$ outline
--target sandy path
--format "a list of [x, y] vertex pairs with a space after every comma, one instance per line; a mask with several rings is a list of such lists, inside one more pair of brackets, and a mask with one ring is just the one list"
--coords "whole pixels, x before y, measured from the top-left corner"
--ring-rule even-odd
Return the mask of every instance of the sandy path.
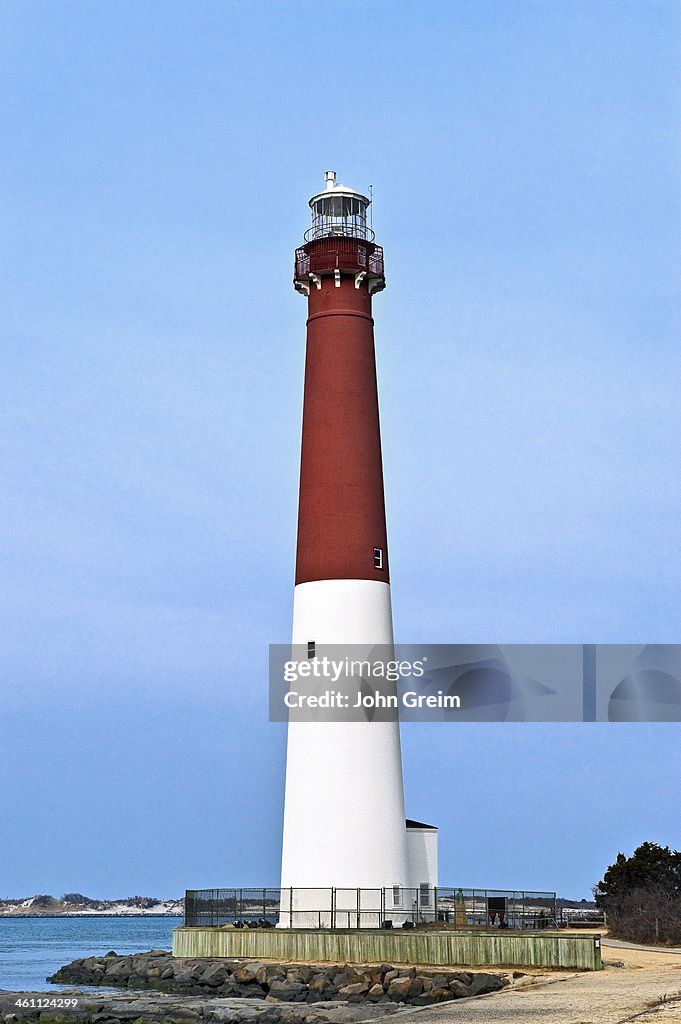
[[[606, 968], [602, 971], [567, 975], [547, 975], [523, 979], [511, 988], [492, 995], [453, 1002], [417, 1011], [413, 1017], [413, 1024], [455, 1024], [460, 1020], [475, 1024], [620, 1024], [635, 1018], [636, 1024], [668, 1024], [681, 1021], [681, 962], [678, 955], [618, 948], [604, 951], [604, 959], [617, 959], [624, 962], [624, 968]], [[655, 1007], [651, 1005], [665, 997], [673, 1001]]]
[[[522, 1024], [536, 1022], [543, 1024], [622, 1024], [643, 1011], [661, 997], [675, 993], [681, 998], [681, 977], [671, 978], [665, 971], [635, 976], [622, 971], [616, 975], [614, 971], [591, 975], [582, 975], [544, 985], [513, 989], [497, 994], [472, 1000], [462, 1000], [419, 1012], [417, 1024], [445, 1024], [450, 1021], [468, 1021], [480, 1024]], [[681, 1021], [681, 1000], [662, 1007], [664, 1014], [659, 1011], [648, 1013], [638, 1020], [661, 1022]]]
[[648, 952], [681, 955], [681, 947], [654, 947], [631, 943], [604, 937], [601, 945], [610, 947]]

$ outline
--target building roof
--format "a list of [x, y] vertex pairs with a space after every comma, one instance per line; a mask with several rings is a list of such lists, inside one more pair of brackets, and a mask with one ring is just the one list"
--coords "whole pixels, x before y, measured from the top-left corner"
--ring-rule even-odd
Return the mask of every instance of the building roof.
[[325, 190], [314, 195], [310, 198], [309, 203], [311, 207], [319, 199], [332, 195], [342, 195], [354, 197], [359, 199], [367, 206], [371, 204], [371, 199], [355, 190], [336, 181], [336, 176], [334, 171], [327, 171], [325, 175], [326, 182], [326, 186]]
[[405, 823], [407, 829], [422, 829], [433, 830], [437, 831], [438, 827], [433, 825], [421, 822], [411, 819], [406, 819]]

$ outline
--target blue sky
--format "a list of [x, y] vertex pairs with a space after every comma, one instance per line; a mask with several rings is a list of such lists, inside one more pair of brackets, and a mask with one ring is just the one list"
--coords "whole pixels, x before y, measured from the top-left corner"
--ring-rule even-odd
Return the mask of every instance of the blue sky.
[[[674, 642], [679, 640], [679, 141], [681, 8], [675, 3], [643, 2], [276, 3], [7, 0], [1, 7], [2, 346], [0, 674], [4, 740], [0, 753], [2, 819], [12, 839], [0, 853], [0, 896], [50, 892], [178, 894], [184, 887], [277, 882], [286, 732], [267, 721], [267, 643], [287, 641], [291, 615], [305, 308], [291, 286], [292, 253], [308, 223], [307, 201], [329, 166], [355, 188], [374, 186], [374, 226], [386, 252], [388, 283], [375, 308], [396, 635], [402, 642]], [[443, 883], [556, 889], [584, 897], [617, 853], [648, 839], [680, 846], [678, 725], [420, 725], [404, 727], [408, 812], [440, 824]]]

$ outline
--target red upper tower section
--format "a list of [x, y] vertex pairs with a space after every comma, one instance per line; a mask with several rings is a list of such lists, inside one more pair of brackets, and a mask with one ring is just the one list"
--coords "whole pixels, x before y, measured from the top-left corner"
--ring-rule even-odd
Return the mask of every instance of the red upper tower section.
[[310, 200], [314, 221], [303, 246], [296, 250], [294, 286], [308, 298], [307, 340], [299, 506], [296, 583], [336, 579], [367, 579], [388, 583], [389, 575], [372, 312], [372, 293], [385, 287], [382, 249], [373, 242], [373, 232], [365, 225], [369, 198], [335, 183], [335, 172], [326, 172], [327, 189]]

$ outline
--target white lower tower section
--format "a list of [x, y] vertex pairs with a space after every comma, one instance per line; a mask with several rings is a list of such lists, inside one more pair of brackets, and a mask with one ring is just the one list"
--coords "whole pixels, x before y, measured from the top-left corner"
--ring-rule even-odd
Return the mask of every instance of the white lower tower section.
[[[336, 722], [330, 721], [300, 722], [289, 720], [288, 734], [281, 890], [296, 888], [296, 911], [290, 924], [302, 926], [319, 923], [303, 911], [321, 911], [320, 900], [326, 905], [330, 888], [371, 889], [408, 885], [409, 879], [399, 725], [397, 721]], [[368, 656], [374, 645], [393, 645], [390, 584], [371, 580], [326, 580], [297, 584], [294, 593], [293, 644], [353, 644], [352, 657]], [[282, 891], [282, 924], [288, 924], [285, 895]], [[327, 890], [324, 895], [314, 893], [315, 888]]]

